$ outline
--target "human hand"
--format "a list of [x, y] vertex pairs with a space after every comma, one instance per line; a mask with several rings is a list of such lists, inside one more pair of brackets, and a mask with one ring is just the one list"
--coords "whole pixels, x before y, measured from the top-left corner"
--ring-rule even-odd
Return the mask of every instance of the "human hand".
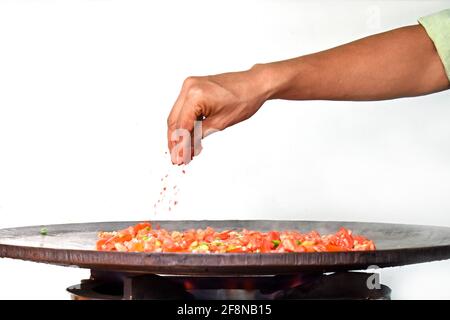
[[270, 95], [264, 82], [264, 72], [258, 65], [247, 71], [227, 73], [217, 75], [197, 77], [188, 77], [184, 82], [180, 93], [168, 117], [168, 145], [171, 155], [172, 163], [177, 164], [186, 164], [201, 151], [201, 139], [214, 132], [223, 130], [233, 125], [249, 118], [256, 113]]

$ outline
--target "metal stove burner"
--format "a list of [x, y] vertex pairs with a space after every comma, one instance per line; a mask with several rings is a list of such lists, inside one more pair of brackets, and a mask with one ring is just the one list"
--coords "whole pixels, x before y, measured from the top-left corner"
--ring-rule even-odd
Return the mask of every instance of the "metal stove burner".
[[330, 274], [306, 274], [263, 276], [232, 276], [210, 277], [183, 276], [103, 272], [92, 270], [91, 278], [67, 289], [71, 294], [73, 300], [93, 300], [97, 299], [118, 300], [141, 300], [160, 299], [173, 300], [177, 299], [196, 300], [264, 300], [292, 299], [296, 300], [303, 299], [366, 299], [389, 300], [391, 291], [389, 287], [381, 285], [379, 289], [368, 289], [367, 280], [372, 274], [359, 272], [342, 272]]

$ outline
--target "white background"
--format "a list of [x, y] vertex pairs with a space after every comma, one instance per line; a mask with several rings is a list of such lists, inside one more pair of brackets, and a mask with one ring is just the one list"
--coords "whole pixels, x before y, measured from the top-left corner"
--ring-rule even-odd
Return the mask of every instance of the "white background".
[[[185, 177], [175, 172], [164, 155], [166, 143], [166, 118], [185, 77], [250, 68], [255, 63], [284, 59], [324, 49], [374, 33], [414, 23], [421, 16], [449, 7], [450, 1], [291, 1], [270, 0], [236, 1], [114, 1], [0, 0], [0, 227], [74, 222], [153, 219], [153, 204], [159, 195], [160, 178], [169, 171], [181, 188], [177, 210], [158, 213], [157, 219], [216, 219], [249, 218], [378, 221], [450, 226], [450, 122], [449, 91], [419, 98], [367, 103], [270, 101], [250, 120], [207, 139], [201, 156], [189, 165]], [[1, 259], [0, 264], [0, 298], [68, 298], [65, 288], [88, 276], [88, 271]], [[393, 298], [450, 298], [450, 265], [448, 261], [382, 270], [381, 280], [393, 288]]]

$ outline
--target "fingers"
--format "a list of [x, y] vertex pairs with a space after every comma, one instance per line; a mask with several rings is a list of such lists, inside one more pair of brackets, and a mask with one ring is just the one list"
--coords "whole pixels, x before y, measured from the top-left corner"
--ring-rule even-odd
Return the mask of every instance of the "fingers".
[[204, 112], [202, 107], [204, 94], [202, 90], [194, 85], [195, 80], [188, 78], [183, 85], [182, 91], [179, 96], [172, 109], [168, 118], [168, 145], [171, 155], [171, 159], [174, 164], [185, 164], [189, 163], [193, 156], [198, 155], [201, 150], [201, 122], [197, 119], [203, 119]]
[[167, 121], [168, 125], [167, 137], [172, 163], [180, 165], [189, 163], [193, 157], [198, 155], [202, 151], [201, 139], [215, 132], [223, 130], [226, 126], [225, 122], [219, 120], [224, 118], [215, 106], [217, 106], [217, 100], [221, 101], [230, 95], [224, 95], [224, 90], [216, 84], [214, 86], [203, 77], [189, 77], [184, 81], [182, 89], [170, 113]]
[[216, 120], [217, 117], [206, 118], [202, 123], [202, 138], [206, 138], [208, 136], [212, 134], [223, 130], [224, 129], [224, 125], [220, 123]]
[[167, 120], [168, 132], [167, 130], [168, 147], [171, 151], [174, 145], [174, 144], [171, 139], [172, 132], [176, 129], [176, 125], [178, 120], [178, 117], [183, 106], [187, 90], [186, 89], [186, 82], [188, 81], [187, 78], [184, 82], [179, 95], [172, 108]]
[[201, 141], [202, 137], [202, 129], [203, 117], [197, 118], [197, 121], [195, 122], [193, 134], [192, 139], [191, 149], [191, 153], [193, 157], [199, 155], [202, 149]]
[[189, 131], [185, 129], [176, 129], [172, 132], [171, 139], [172, 141], [176, 141], [173, 146], [170, 153], [171, 157], [172, 163], [180, 165], [189, 163], [192, 157], [191, 148], [191, 135]]

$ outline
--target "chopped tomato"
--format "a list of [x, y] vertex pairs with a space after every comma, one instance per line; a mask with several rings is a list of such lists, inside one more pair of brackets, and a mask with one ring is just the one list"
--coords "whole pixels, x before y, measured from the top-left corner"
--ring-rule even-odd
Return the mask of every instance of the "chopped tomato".
[[273, 231], [269, 231], [267, 235], [267, 239], [270, 241], [276, 240], [280, 240], [280, 236], [279, 232]]
[[148, 229], [146, 230], [151, 230], [151, 226], [152, 227], [150, 223], [149, 223], [143, 222], [145, 223], [140, 223], [135, 226], [134, 229], [134, 233], [138, 233], [141, 230]]
[[223, 231], [217, 234], [217, 237], [222, 240], [224, 240], [228, 239], [230, 235], [229, 236], [230, 230], [226, 230], [224, 231]]
[[326, 251], [331, 252], [339, 251], [343, 251], [341, 247], [335, 245], [329, 244], [325, 246]]
[[96, 249], [100, 251], [147, 252], [174, 252], [207, 253], [273, 253], [296, 252], [327, 252], [350, 251], [375, 250], [375, 243], [362, 236], [353, 234], [349, 229], [341, 228], [337, 233], [321, 236], [316, 230], [303, 234], [297, 231], [276, 231], [262, 232], [251, 230], [229, 230], [217, 231], [210, 227], [203, 229], [180, 231], [170, 231], [160, 228], [153, 229], [151, 223], [143, 222], [120, 231], [99, 233]]

